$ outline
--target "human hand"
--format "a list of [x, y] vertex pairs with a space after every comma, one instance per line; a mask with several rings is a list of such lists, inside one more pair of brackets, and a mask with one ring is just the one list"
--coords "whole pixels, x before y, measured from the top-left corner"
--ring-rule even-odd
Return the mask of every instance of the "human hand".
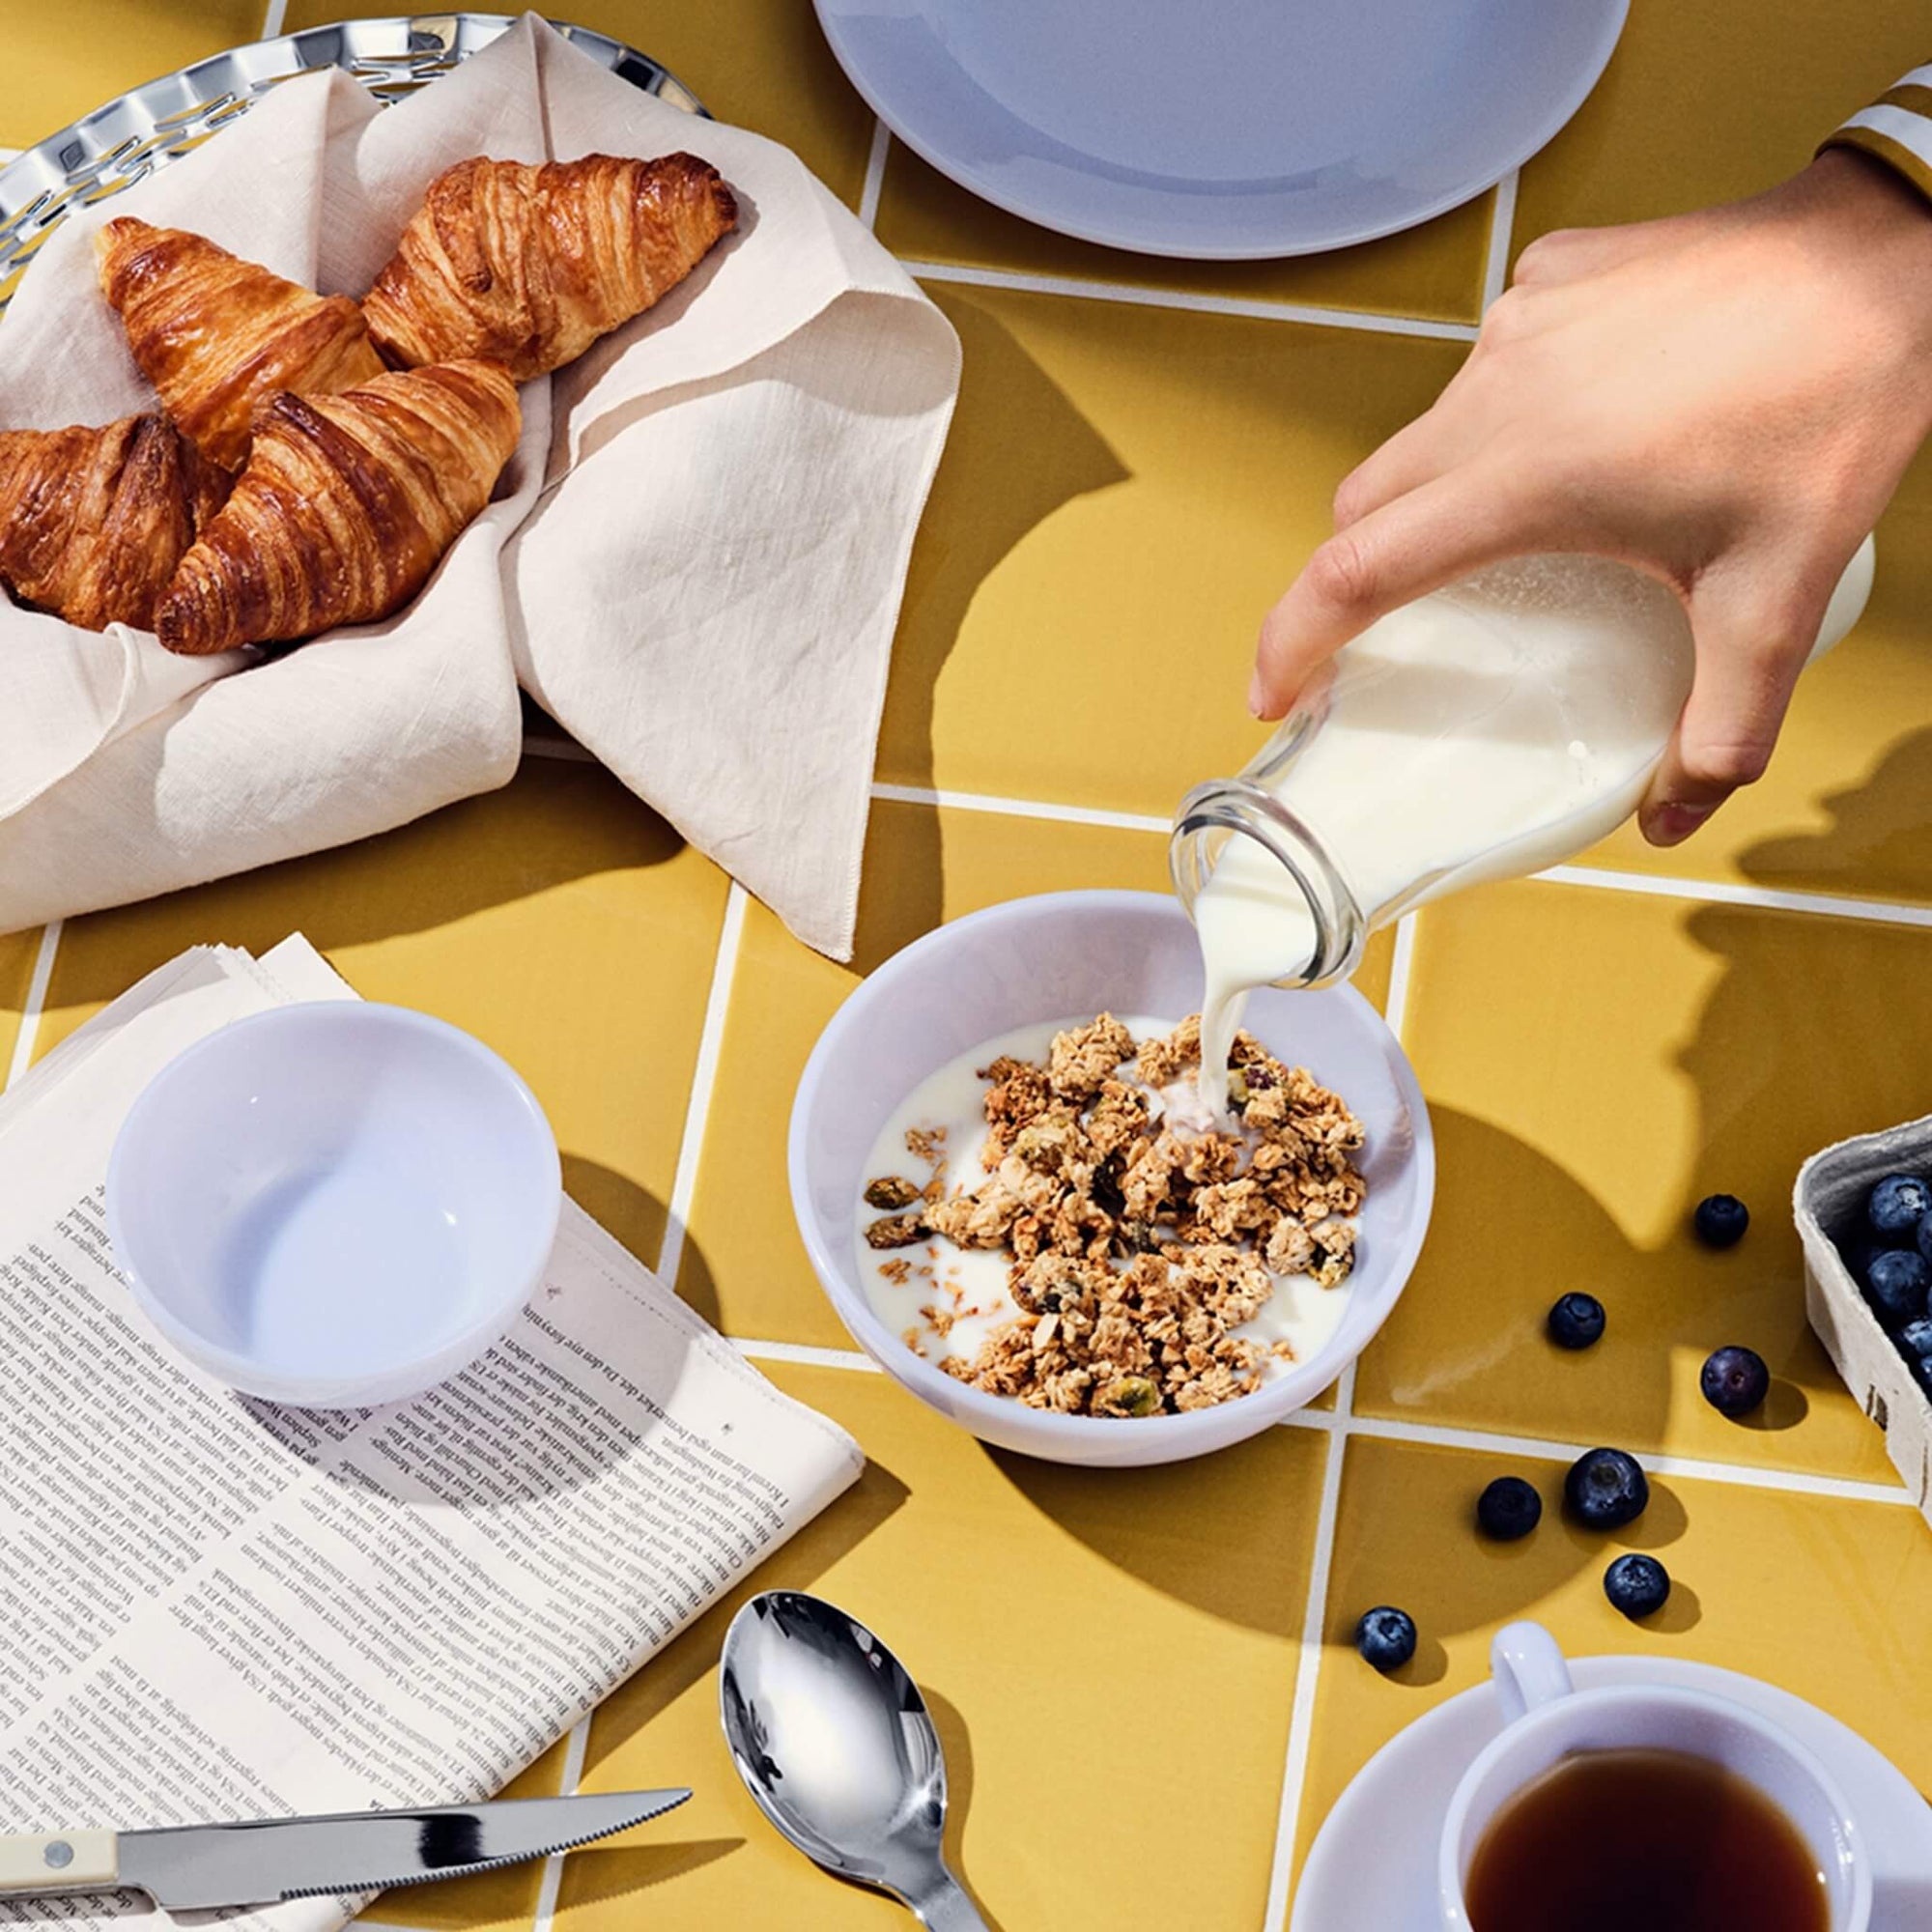
[[1512, 288], [1489, 308], [1475, 349], [1435, 404], [1343, 480], [1334, 502], [1336, 535], [1319, 549], [1263, 625], [1250, 701], [1260, 717], [1281, 717], [1312, 671], [1379, 615], [1505, 556], [1537, 552], [1590, 552], [1615, 557], [1658, 577], [1683, 598], [1697, 646], [1693, 688], [1640, 813], [1652, 843], [1676, 844], [1764, 768], [1835, 582], [1932, 425], [1932, 212], [1908, 186], [1863, 156], [1831, 149], [1793, 181], [1749, 201], [1634, 226], [1553, 232], [1523, 250]]

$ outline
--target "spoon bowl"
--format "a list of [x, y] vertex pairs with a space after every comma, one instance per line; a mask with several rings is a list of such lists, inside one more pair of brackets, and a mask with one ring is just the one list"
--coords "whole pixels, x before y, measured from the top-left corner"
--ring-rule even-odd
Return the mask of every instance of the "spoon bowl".
[[889, 1893], [909, 1907], [932, 1932], [987, 1932], [983, 1920], [945, 1863], [946, 1776], [941, 1742], [917, 1684], [869, 1629], [834, 1605], [805, 1593], [780, 1591], [756, 1596], [741, 1609], [726, 1634], [721, 1667], [721, 1718], [734, 1762], [753, 1801], [781, 1834], [828, 1872]]

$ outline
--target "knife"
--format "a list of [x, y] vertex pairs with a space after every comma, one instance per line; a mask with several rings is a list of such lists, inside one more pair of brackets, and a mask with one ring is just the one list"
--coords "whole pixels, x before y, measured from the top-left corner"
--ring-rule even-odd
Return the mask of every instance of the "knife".
[[674, 1789], [493, 1802], [473, 1805], [266, 1819], [122, 1833], [93, 1829], [64, 1833], [0, 1834], [0, 1894], [16, 1895], [138, 1889], [169, 1910], [248, 1905], [326, 1893], [350, 1894], [461, 1876], [562, 1852], [648, 1820], [684, 1803], [693, 1793]]

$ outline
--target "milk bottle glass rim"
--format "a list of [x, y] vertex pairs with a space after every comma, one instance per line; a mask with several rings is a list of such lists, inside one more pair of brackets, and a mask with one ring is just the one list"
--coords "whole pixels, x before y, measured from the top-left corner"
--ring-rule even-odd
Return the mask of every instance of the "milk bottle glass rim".
[[1500, 1811], [1523, 1789], [1568, 1759], [1598, 1749], [1665, 1748], [1719, 1763], [1755, 1787], [1798, 1832], [1824, 1875], [1832, 1932], [1868, 1932], [1873, 1891], [1869, 1857], [1849, 1804], [1824, 1765], [1800, 1742], [1770, 1719], [1726, 1697], [1690, 1689], [1634, 1683], [1583, 1691], [1575, 1690], [1564, 1655], [1547, 1629], [1521, 1621], [1500, 1630], [1492, 1646], [1492, 1665], [1506, 1728], [1468, 1765], [1451, 1800], [1438, 1847], [1438, 1905], [1444, 1932], [1471, 1932], [1463, 1890], [1478, 1848]]

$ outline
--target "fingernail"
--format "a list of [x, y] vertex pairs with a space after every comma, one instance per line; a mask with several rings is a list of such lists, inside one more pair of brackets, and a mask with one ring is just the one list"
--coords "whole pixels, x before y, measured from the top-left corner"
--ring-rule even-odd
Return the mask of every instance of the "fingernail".
[[1686, 840], [1707, 821], [1715, 810], [1715, 806], [1675, 803], [1668, 803], [1656, 808], [1647, 817], [1642, 828], [1645, 837], [1654, 846], [1673, 846]]
[[1258, 669], [1252, 677], [1248, 696], [1249, 710], [1259, 719], [1266, 718], [1267, 695], [1261, 673]]

